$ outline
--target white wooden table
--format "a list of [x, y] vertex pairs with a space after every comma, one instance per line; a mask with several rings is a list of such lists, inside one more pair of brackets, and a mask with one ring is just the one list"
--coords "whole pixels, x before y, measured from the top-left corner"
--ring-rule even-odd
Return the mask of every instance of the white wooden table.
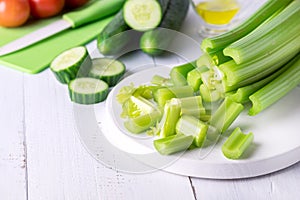
[[[240, 180], [212, 180], [181, 176], [161, 171], [139, 175], [118, 172], [107, 168], [99, 163], [90, 156], [81, 143], [76, 131], [76, 127], [72, 110], [72, 104], [68, 96], [67, 88], [56, 80], [49, 69], [37, 75], [29, 75], [4, 67], [0, 66], [0, 186], [0, 200], [7, 200], [57, 200], [61, 199], [70, 200], [123, 199], [129, 200], [140, 199], [259, 199], [299, 199], [300, 193], [299, 187], [300, 181], [300, 163], [278, 172], [260, 177]], [[126, 63], [130, 65], [138, 60], [149, 63], [173, 63], [177, 61], [168, 57], [154, 58], [141, 53], [136, 53], [133, 59], [127, 58]], [[197, 27], [191, 26], [194, 16], [190, 13], [183, 28], [188, 34], [196, 31]], [[91, 43], [89, 47], [94, 48], [95, 43]], [[202, 40], [195, 36], [195, 40]]]

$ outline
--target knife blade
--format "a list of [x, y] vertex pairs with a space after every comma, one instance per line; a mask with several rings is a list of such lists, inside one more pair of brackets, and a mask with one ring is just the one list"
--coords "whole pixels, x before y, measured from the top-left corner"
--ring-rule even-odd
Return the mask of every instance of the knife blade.
[[29, 46], [49, 37], [54, 35], [60, 32], [70, 28], [76, 28], [83, 25], [106, 17], [115, 13], [121, 9], [125, 0], [98, 0], [100, 1], [95, 1], [82, 8], [82, 9], [70, 12], [63, 15], [62, 18], [48, 25], [30, 33], [5, 45], [0, 48], [0, 56], [12, 53], [19, 50]]

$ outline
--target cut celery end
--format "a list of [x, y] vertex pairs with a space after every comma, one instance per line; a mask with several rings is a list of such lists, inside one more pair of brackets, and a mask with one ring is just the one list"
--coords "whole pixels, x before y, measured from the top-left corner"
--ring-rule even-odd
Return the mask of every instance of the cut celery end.
[[164, 88], [157, 89], [154, 93], [154, 99], [158, 104], [159, 106], [163, 107], [167, 101], [173, 98], [177, 98], [190, 97], [194, 95], [194, 92], [192, 87], [190, 86], [176, 86], [172, 87]]
[[195, 91], [199, 90], [200, 84], [202, 83], [201, 74], [204, 72], [208, 71], [208, 68], [205, 66], [200, 66], [202, 67], [198, 67], [190, 71], [187, 75], [187, 81], [188, 85], [192, 87], [194, 90]]
[[198, 119], [192, 116], [187, 115], [183, 115], [178, 121], [176, 125], [176, 132], [177, 134], [192, 135], [194, 138], [194, 145], [198, 147], [201, 147], [206, 137], [206, 134], [208, 129], [208, 125], [207, 125], [203, 122], [202, 122]]
[[210, 121], [209, 120], [210, 125], [214, 126], [216, 129], [220, 131], [220, 133], [224, 133], [230, 126], [243, 110], [244, 108], [244, 106], [242, 104], [232, 101], [230, 98], [226, 97], [222, 104], [219, 107], [216, 111], [216, 112], [212, 114], [212, 117]]
[[188, 63], [178, 66], [172, 68], [170, 74], [171, 79], [174, 85], [177, 86], [182, 86], [187, 85], [187, 75], [191, 70], [195, 69], [196, 63], [196, 61], [193, 61], [195, 62]]
[[205, 108], [203, 106], [202, 101], [202, 97], [200, 96], [194, 96], [190, 97], [180, 98], [175, 98], [171, 99], [171, 103], [180, 105], [181, 111], [181, 115], [192, 115], [198, 118], [202, 117], [201, 116], [206, 114]]
[[190, 149], [189, 148], [193, 142], [194, 139], [193, 136], [189, 136], [176, 134], [168, 137], [155, 140], [154, 141], [154, 146], [157, 151], [161, 154], [164, 155], [168, 155], [179, 152], [182, 152], [188, 149]]
[[288, 67], [289, 68], [272, 81], [253, 94], [248, 98], [252, 101], [252, 106], [249, 111], [249, 115], [256, 115], [276, 102], [288, 93], [293, 89], [299, 84], [300, 84], [300, 53], [298, 53], [288, 64], [287, 62]]
[[238, 40], [246, 35], [252, 31], [270, 17], [279, 10], [280, 10], [288, 5], [293, 0], [288, 0], [284, 1], [280, 0], [269, 0], [259, 9], [254, 13], [244, 22], [230, 31], [227, 32], [223, 34], [213, 37], [204, 39], [201, 45], [201, 49], [205, 52], [210, 52], [208, 51], [216, 50], [215, 51], [223, 49], [228, 45]]
[[176, 103], [172, 103], [172, 101], [165, 103], [164, 114], [161, 127], [160, 133], [160, 137], [162, 138], [167, 137], [176, 133], [175, 130], [175, 125], [179, 119], [180, 117], [181, 110], [180, 105]]
[[208, 53], [205, 53], [203, 54], [198, 58], [196, 62], [196, 66], [199, 68], [201, 68], [205, 67], [209, 69], [213, 66], [215, 66], [215, 64], [212, 58]]
[[125, 128], [132, 133], [139, 134], [137, 133], [141, 133], [145, 131], [156, 124], [161, 118], [161, 112], [159, 111], [154, 111], [148, 114], [142, 115], [134, 118], [128, 118], [124, 123]]
[[229, 158], [230, 159], [239, 159], [242, 155], [248, 148], [251, 144], [254, 138], [253, 133], [251, 132], [248, 134], [244, 134], [238, 126], [231, 134], [222, 146], [222, 151], [225, 157]]

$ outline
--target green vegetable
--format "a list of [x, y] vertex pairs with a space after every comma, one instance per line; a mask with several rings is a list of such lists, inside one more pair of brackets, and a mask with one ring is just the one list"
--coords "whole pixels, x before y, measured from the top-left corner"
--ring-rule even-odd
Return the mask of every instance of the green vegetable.
[[195, 69], [196, 63], [196, 61], [193, 61], [195, 62], [188, 63], [178, 66], [172, 68], [170, 74], [171, 79], [174, 85], [177, 86], [182, 86], [187, 85], [187, 75], [191, 70]]
[[232, 57], [237, 64], [243, 63], [254, 60], [260, 57], [268, 56], [270, 53], [280, 49], [284, 46], [290, 41], [297, 37], [297, 36], [300, 31], [300, 25], [299, 21], [300, 17], [300, 1], [294, 1], [288, 5], [288, 6], [275, 16], [255, 29], [255, 30], [239, 40], [231, 44], [227, 47], [223, 51], [226, 56]]
[[51, 63], [50, 66], [51, 71], [52, 71], [59, 82], [64, 83], [68, 83], [72, 80], [74, 79], [78, 76], [83, 76], [87, 74], [92, 64], [91, 63], [91, 59], [85, 47], [83, 46], [78, 46], [80, 47], [75, 47], [67, 50], [58, 55]]
[[240, 103], [245, 103], [249, 101], [249, 96], [251, 95], [273, 80], [289, 68], [289, 65], [285, 65], [269, 76], [261, 80], [250, 85], [245, 86], [240, 88], [238, 88], [238, 90], [229, 95], [232, 100], [237, 102]]
[[171, 103], [179, 105], [181, 109], [181, 115], [191, 115], [195, 117], [200, 118], [204, 115], [206, 114], [205, 108], [203, 106], [202, 101], [202, 97], [200, 96], [194, 96], [190, 97], [180, 98], [175, 98], [171, 99]]
[[153, 143], [155, 148], [160, 154], [164, 155], [168, 155], [179, 152], [187, 150], [191, 145], [194, 139], [194, 137], [190, 135], [191, 136], [189, 136], [178, 134], [156, 140], [155, 139]]
[[156, 123], [160, 121], [161, 117], [161, 112], [157, 110], [155, 110], [151, 112], [146, 114], [140, 115], [136, 117], [130, 118], [127, 119], [124, 123], [125, 128], [131, 132], [136, 134], [141, 133], [147, 130], [151, 127], [155, 125]]
[[268, 0], [263, 6], [254, 13], [244, 22], [232, 30], [218, 36], [213, 37], [204, 39], [201, 45], [202, 50], [205, 52], [211, 53], [215, 53], [215, 52], [225, 48], [228, 45], [247, 35], [248, 34], [261, 24], [263, 23], [270, 17], [275, 13], [283, 8], [285, 8], [289, 3], [293, 1], [294, 0]]
[[158, 104], [159, 106], [163, 107], [167, 101], [173, 98], [180, 98], [193, 96], [193, 91], [192, 87], [188, 86], [176, 86], [172, 87], [160, 88], [155, 91], [154, 92], [154, 99]]
[[171, 101], [170, 101], [166, 103], [164, 107], [164, 112], [161, 123], [160, 133], [160, 137], [162, 138], [170, 136], [175, 134], [175, 125], [180, 117], [181, 109], [180, 105]]
[[269, 55], [262, 58], [258, 58], [257, 60], [251, 61], [237, 65], [233, 60], [220, 65], [220, 69], [224, 74], [226, 78], [224, 83], [229, 86], [234, 86], [235, 90], [236, 89], [243, 86], [248, 85], [265, 77], [266, 76], [271, 74], [295, 56], [299, 52], [300, 48], [300, 35], [298, 34], [296, 38], [291, 40], [285, 45], [281, 48], [270, 53]]
[[194, 138], [194, 145], [198, 147], [201, 147], [206, 137], [206, 134], [208, 129], [208, 125], [196, 118], [192, 116], [187, 115], [183, 115], [178, 121], [176, 125], [176, 132], [177, 134], [192, 135]]
[[197, 67], [189, 72], [188, 72], [187, 77], [187, 81], [188, 85], [192, 86], [195, 92], [198, 91], [201, 84], [202, 83], [201, 74], [209, 70], [208, 69], [206, 66], [200, 66], [202, 67]]
[[160, 86], [173, 86], [173, 84], [170, 78], [166, 78], [158, 75], [154, 75], [151, 80], [151, 84], [157, 85]]
[[125, 65], [120, 61], [108, 58], [98, 58], [92, 60], [92, 67], [88, 76], [100, 79], [106, 82], [109, 86], [113, 86], [117, 84], [120, 79], [124, 74], [126, 69], [125, 70]]
[[145, 32], [142, 36], [140, 42], [140, 46], [143, 51], [148, 54], [153, 55], [159, 55], [163, 53], [168, 48], [170, 44], [173, 40], [175, 36], [174, 31], [170, 31], [169, 29], [177, 31], [180, 29], [183, 22], [186, 16], [189, 6], [189, 0], [171, 0], [168, 5], [167, 9], [160, 24], [158, 28]]
[[158, 26], [162, 18], [162, 14], [163, 12], [161, 6], [158, 1], [154, 0], [149, 0], [145, 1], [141, 0], [127, 0], [123, 8], [124, 12], [123, 15], [126, 22], [129, 26], [135, 30], [142, 31], [146, 31], [154, 28]]
[[221, 105], [218, 108], [212, 115], [211, 119], [209, 122], [209, 124], [215, 127], [220, 133], [224, 133], [230, 126], [243, 110], [244, 108], [244, 106], [242, 104], [234, 102], [229, 98], [225, 98], [225, 99]]
[[108, 94], [108, 85], [104, 81], [97, 79], [93, 78], [81, 77], [82, 78], [77, 78], [69, 82], [68, 89], [69, 87], [69, 93], [71, 100], [77, 103], [82, 104], [92, 104], [101, 102], [105, 100]]
[[98, 47], [100, 53], [104, 55], [107, 55], [119, 53], [131, 40], [131, 36], [129, 36], [133, 33], [128, 30], [132, 29], [125, 23], [123, 16], [123, 10], [120, 10], [115, 16], [112, 20], [102, 31], [97, 38], [97, 49]]
[[224, 155], [225, 156], [230, 159], [239, 159], [241, 156], [248, 148], [251, 144], [254, 138], [253, 133], [245, 134], [243, 133], [239, 127], [237, 127], [231, 134], [222, 146], [222, 151]]
[[284, 96], [299, 84], [300, 84], [300, 53], [298, 53], [298, 55], [287, 64], [289, 68], [272, 81], [256, 92], [249, 97], [252, 103], [252, 107], [249, 111], [249, 115], [255, 115], [259, 113], [276, 102]]

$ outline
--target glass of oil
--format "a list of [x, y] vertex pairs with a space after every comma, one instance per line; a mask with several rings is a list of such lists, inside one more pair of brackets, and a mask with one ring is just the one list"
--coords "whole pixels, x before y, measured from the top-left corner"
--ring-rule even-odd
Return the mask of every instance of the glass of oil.
[[239, 12], [240, 8], [240, 3], [236, 0], [192, 0], [192, 4], [194, 9], [199, 17], [200, 25], [199, 34], [204, 37], [207, 37], [217, 35], [229, 30], [233, 25], [234, 20]]

